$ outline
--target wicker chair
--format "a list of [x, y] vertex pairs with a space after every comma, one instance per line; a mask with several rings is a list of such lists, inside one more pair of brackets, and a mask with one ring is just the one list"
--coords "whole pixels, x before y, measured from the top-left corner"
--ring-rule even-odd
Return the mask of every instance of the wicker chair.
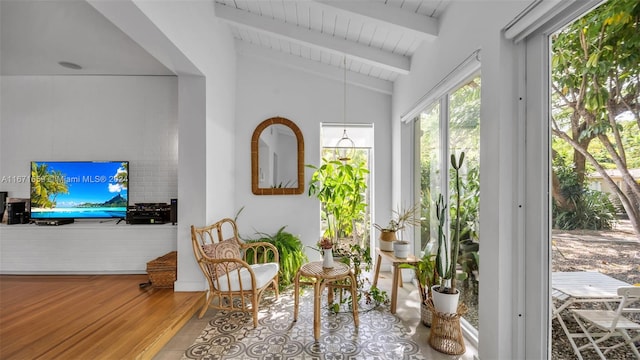
[[245, 243], [238, 236], [237, 226], [233, 219], [225, 218], [211, 225], [200, 228], [191, 225], [191, 231], [192, 243], [196, 259], [209, 284], [209, 288], [205, 303], [198, 317], [202, 318], [209, 307], [217, 309], [232, 310], [252, 311], [254, 327], [258, 325], [258, 305], [263, 293], [267, 288], [272, 287], [277, 300], [278, 293], [279, 254], [277, 248], [270, 243], [264, 242]]

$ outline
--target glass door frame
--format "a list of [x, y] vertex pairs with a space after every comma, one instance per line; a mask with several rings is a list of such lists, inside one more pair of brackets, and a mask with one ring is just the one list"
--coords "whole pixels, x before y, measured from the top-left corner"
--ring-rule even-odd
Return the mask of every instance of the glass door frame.
[[522, 249], [519, 255], [523, 261], [523, 295], [524, 317], [524, 349], [521, 350], [526, 358], [551, 359], [551, 329], [552, 315], [550, 310], [551, 300], [551, 137], [550, 115], [551, 111], [551, 55], [550, 36], [560, 29], [600, 4], [603, 0], [586, 0], [571, 4], [558, 13], [546, 17], [546, 21], [540, 23], [524, 37], [524, 41], [516, 44], [519, 51], [521, 69], [518, 81], [524, 95], [519, 102], [522, 128], [520, 135], [525, 145], [520, 170], [524, 183], [524, 191], [522, 204], [526, 204], [523, 219], [523, 234]]

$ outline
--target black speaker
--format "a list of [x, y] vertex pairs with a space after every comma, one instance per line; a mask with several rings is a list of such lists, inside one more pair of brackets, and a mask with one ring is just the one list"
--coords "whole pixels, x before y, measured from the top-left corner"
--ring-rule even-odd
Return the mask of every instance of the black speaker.
[[28, 221], [27, 213], [25, 210], [25, 202], [12, 202], [7, 204], [8, 219], [7, 222], [8, 225], [19, 224], [27, 223]]
[[176, 199], [171, 199], [170, 202], [170, 220], [173, 225], [177, 224], [178, 200]]
[[6, 207], [6, 201], [8, 194], [8, 192], [3, 192], [0, 192], [0, 219], [2, 219], [3, 218]]

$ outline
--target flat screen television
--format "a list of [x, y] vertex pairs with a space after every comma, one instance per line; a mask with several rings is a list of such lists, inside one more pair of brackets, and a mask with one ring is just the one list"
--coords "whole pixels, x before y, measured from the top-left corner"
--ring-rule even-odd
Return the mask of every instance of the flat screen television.
[[31, 219], [96, 219], [115, 218], [122, 219], [126, 218], [128, 203], [128, 177], [129, 165], [128, 161], [31, 161], [30, 184]]

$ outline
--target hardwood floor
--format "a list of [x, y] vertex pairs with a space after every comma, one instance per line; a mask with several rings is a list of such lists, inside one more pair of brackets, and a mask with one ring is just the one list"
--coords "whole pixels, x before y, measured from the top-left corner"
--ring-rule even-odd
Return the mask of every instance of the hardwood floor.
[[204, 300], [204, 292], [175, 292], [171, 289], [140, 290], [139, 284], [148, 281], [147, 275], [90, 275], [48, 276], [0, 275], [0, 359], [150, 359], [170, 340], [201, 306]]

